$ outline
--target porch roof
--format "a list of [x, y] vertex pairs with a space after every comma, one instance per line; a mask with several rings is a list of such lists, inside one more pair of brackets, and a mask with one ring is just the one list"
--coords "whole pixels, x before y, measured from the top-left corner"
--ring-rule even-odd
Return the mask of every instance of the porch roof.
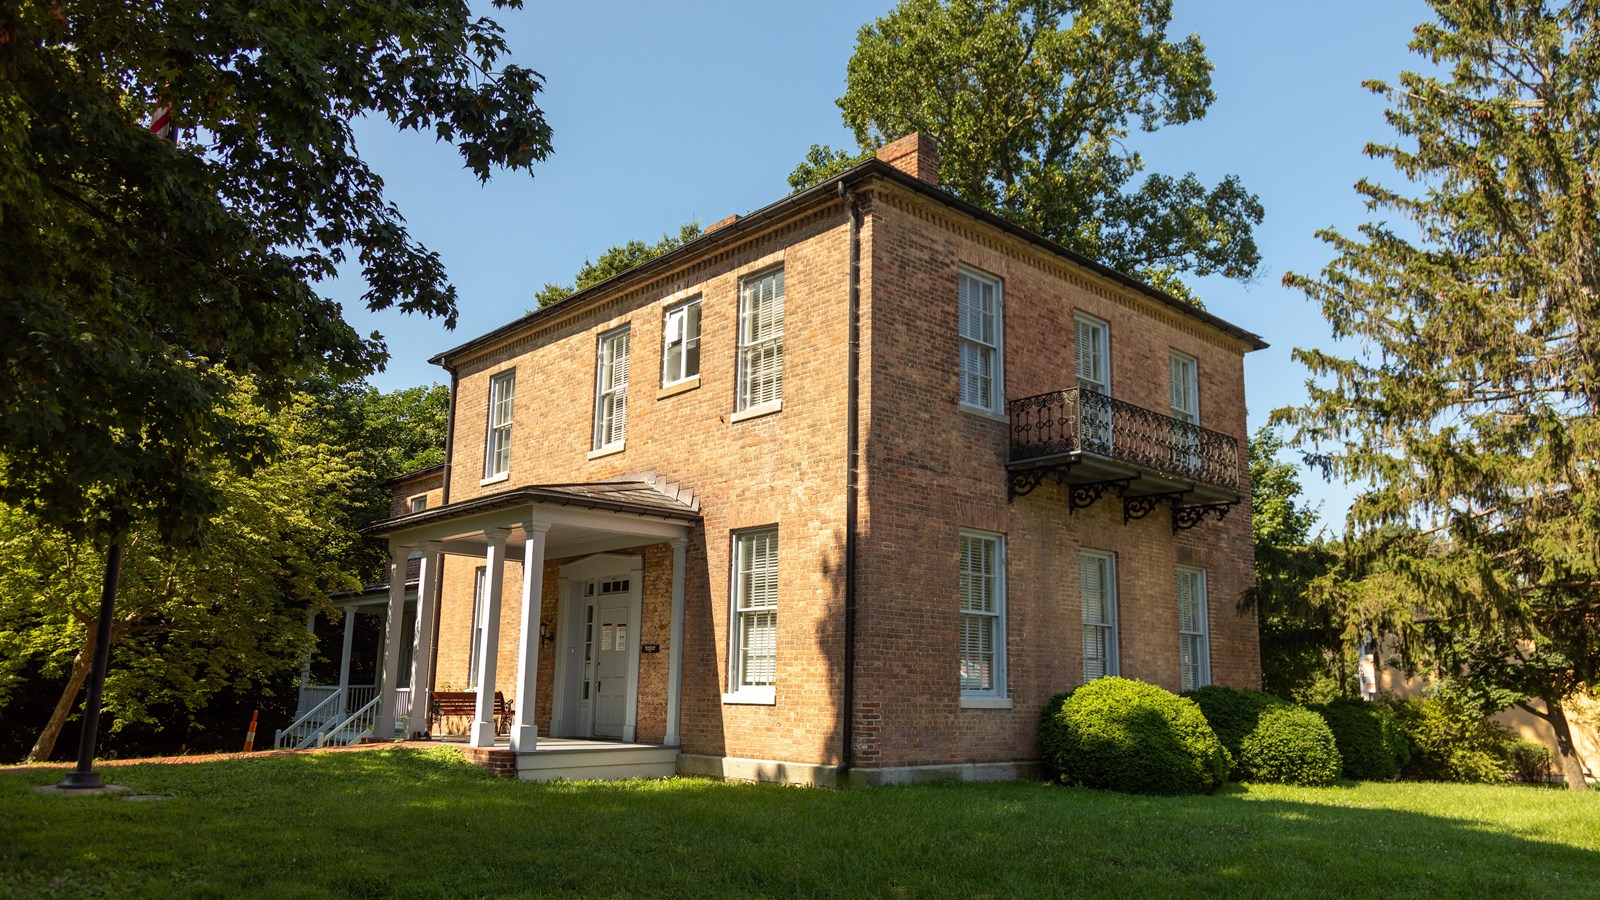
[[570, 552], [592, 552], [685, 536], [702, 517], [691, 492], [678, 490], [676, 484], [631, 479], [614, 481], [525, 486], [374, 522], [361, 532], [402, 546], [434, 541], [446, 553], [475, 552], [482, 544], [482, 529], [500, 527], [513, 529], [511, 544], [519, 545], [529, 523], [542, 522], [552, 526], [552, 548]]

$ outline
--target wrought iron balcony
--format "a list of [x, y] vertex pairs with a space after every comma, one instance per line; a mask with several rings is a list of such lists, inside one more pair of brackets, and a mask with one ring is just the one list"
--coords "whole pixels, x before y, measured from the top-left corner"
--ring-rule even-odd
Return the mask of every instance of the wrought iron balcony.
[[1046, 477], [1094, 491], [1074, 490], [1072, 508], [1087, 506], [1109, 489], [1124, 499], [1129, 518], [1142, 518], [1158, 500], [1173, 504], [1175, 526], [1183, 509], [1195, 509], [1192, 504], [1231, 504], [1239, 500], [1240, 460], [1238, 439], [1083, 388], [1072, 388], [1009, 401], [1011, 490], [1014, 496], [1028, 493]]

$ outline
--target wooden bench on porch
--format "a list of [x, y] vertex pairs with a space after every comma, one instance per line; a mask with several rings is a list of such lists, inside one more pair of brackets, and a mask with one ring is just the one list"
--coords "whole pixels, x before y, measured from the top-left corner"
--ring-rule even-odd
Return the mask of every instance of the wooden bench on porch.
[[[429, 710], [429, 733], [433, 731], [435, 724], [445, 717], [465, 717], [470, 721], [476, 716], [477, 692], [461, 692], [431, 691]], [[502, 692], [496, 691], [494, 697], [493, 717], [497, 734], [508, 733], [514, 713], [513, 705], [506, 701]]]

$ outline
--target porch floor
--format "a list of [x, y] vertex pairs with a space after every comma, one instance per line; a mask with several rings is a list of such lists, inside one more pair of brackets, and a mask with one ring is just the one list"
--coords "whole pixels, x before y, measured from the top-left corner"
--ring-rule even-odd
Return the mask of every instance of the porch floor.
[[475, 748], [468, 746], [468, 735], [440, 735], [427, 742], [407, 742], [411, 746], [448, 745], [459, 747], [467, 758], [500, 776], [539, 781], [566, 780], [601, 780], [668, 777], [675, 774], [679, 747], [601, 739], [551, 737], [539, 736], [535, 749], [514, 754], [509, 749], [509, 736], [497, 734], [494, 748]]

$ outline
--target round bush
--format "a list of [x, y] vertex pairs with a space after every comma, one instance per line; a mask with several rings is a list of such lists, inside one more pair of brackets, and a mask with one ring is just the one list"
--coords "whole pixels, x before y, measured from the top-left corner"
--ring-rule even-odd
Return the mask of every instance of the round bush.
[[1269, 708], [1287, 704], [1284, 700], [1261, 691], [1209, 685], [1183, 695], [1196, 703], [1224, 747], [1230, 752], [1236, 768], [1244, 738], [1254, 730], [1262, 713]]
[[1306, 786], [1322, 786], [1334, 783], [1341, 773], [1342, 763], [1332, 731], [1320, 715], [1302, 707], [1285, 705], [1273, 707], [1263, 712], [1255, 728], [1242, 742], [1239, 767], [1246, 780]]
[[1349, 698], [1338, 698], [1323, 706], [1311, 708], [1322, 715], [1331, 730], [1343, 762], [1344, 777], [1357, 780], [1392, 780], [1398, 777], [1409, 756], [1406, 737], [1397, 724], [1393, 714], [1384, 706]]
[[1141, 794], [1179, 794], [1211, 792], [1224, 781], [1230, 758], [1196, 705], [1154, 685], [1108, 676], [1051, 699], [1041, 723], [1040, 737], [1047, 763], [1063, 783]]
[[1553, 754], [1547, 745], [1532, 741], [1522, 740], [1510, 748], [1509, 756], [1512, 770], [1519, 782], [1535, 785], [1544, 785], [1550, 780], [1553, 771], [1552, 764]]

